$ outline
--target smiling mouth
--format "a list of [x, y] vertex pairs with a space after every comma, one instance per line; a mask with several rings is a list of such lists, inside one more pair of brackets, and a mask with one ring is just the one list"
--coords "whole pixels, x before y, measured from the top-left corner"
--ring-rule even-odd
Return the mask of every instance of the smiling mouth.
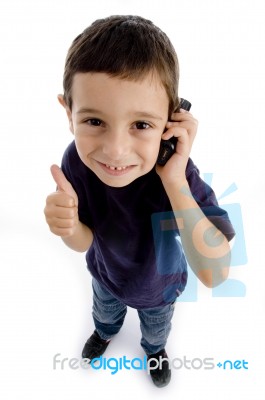
[[134, 166], [134, 165], [116, 166], [111, 165], [99, 162], [98, 162], [102, 169], [109, 174], [115, 176], [119, 176], [125, 174], [135, 167]]

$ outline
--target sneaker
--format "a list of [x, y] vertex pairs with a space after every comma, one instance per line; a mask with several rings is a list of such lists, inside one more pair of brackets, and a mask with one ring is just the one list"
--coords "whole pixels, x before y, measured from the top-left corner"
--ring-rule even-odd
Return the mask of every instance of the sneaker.
[[92, 359], [100, 357], [105, 351], [108, 346], [110, 342], [110, 340], [105, 340], [101, 339], [99, 335], [96, 330], [95, 330], [85, 344], [85, 345], [82, 352], [82, 358], [88, 359], [91, 361]]
[[[154, 369], [150, 369], [150, 373], [153, 383], [158, 387], [163, 387], [167, 385], [170, 382], [171, 378], [171, 370], [169, 367], [168, 357], [166, 352], [165, 349], [163, 349], [157, 353], [150, 355], [148, 355], [148, 360], [153, 358], [157, 360], [158, 360], [159, 364], [157, 365], [156, 361], [151, 361], [149, 365], [152, 367], [158, 366]], [[162, 360], [165, 359], [167, 360]]]

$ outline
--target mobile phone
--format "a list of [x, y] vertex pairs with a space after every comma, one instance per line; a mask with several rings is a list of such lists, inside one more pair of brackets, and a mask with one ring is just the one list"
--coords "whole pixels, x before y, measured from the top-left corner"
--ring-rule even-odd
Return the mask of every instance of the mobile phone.
[[[157, 164], [163, 166], [166, 164], [166, 163], [175, 152], [176, 149], [177, 139], [176, 137], [173, 137], [168, 140], [161, 140], [159, 153], [158, 155]], [[180, 98], [180, 103], [176, 112], [181, 108], [186, 110], [189, 111], [191, 107], [191, 103], [187, 100]]]

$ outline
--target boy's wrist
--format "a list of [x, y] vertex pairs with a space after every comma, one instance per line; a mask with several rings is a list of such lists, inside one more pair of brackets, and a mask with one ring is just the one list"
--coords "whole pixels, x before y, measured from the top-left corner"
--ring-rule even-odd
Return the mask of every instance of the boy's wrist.
[[186, 192], [188, 189], [189, 191], [189, 184], [186, 178], [186, 177], [182, 178], [176, 179], [173, 181], [162, 181], [164, 188], [167, 193], [167, 194], [179, 192], [179, 193]]
[[90, 228], [89, 228], [85, 225], [79, 220], [77, 225], [76, 228], [71, 236], [66, 237], [62, 237], [62, 239], [67, 246], [74, 250], [80, 252], [86, 252], [92, 243], [93, 239], [93, 234]]

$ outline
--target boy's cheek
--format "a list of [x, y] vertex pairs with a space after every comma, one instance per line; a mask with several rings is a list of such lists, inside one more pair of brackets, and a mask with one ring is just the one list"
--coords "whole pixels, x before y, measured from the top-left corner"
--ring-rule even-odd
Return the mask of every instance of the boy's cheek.
[[73, 122], [72, 118], [69, 118], [69, 129], [72, 134], [75, 135], [75, 131]]

